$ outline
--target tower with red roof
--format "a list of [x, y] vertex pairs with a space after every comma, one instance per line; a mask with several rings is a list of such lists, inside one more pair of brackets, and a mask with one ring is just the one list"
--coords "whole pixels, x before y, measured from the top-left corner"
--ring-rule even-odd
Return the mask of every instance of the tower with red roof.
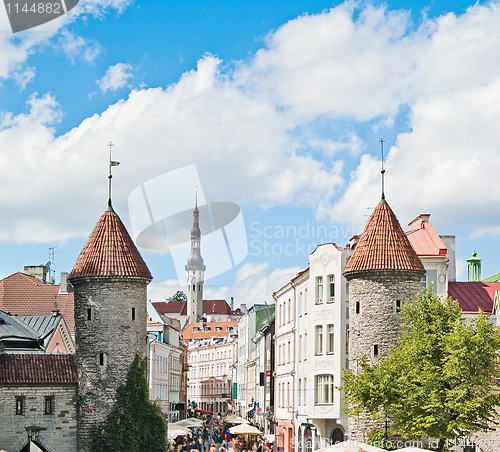
[[77, 367], [80, 380], [78, 391], [78, 451], [90, 451], [90, 434], [95, 425], [105, 420], [115, 403], [115, 393], [118, 386], [125, 382], [128, 369], [136, 354], [146, 356], [147, 285], [152, 278], [151, 274], [121, 220], [109, 203], [108, 208], [101, 216], [82, 251], [68, 279], [74, 287], [74, 305]]
[[[372, 214], [344, 270], [344, 275], [349, 282], [349, 367], [355, 371], [360, 360], [364, 355], [372, 364], [386, 355], [388, 350], [394, 343], [399, 333], [400, 323], [400, 309], [403, 303], [416, 297], [419, 291], [419, 283], [425, 273], [425, 269], [402, 229], [394, 213], [383, 196]], [[349, 419], [349, 435], [351, 439], [364, 439], [372, 427], [369, 421], [361, 419], [355, 420]]]

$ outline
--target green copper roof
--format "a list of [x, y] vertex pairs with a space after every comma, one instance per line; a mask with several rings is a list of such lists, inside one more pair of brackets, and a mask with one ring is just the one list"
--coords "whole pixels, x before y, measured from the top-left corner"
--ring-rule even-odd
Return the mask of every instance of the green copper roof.
[[498, 273], [482, 280], [484, 282], [500, 282], [500, 273]]

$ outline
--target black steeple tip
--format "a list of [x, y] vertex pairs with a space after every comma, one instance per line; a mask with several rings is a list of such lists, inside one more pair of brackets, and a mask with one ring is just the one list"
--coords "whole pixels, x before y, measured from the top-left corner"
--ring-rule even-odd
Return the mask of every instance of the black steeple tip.
[[112, 184], [112, 167], [114, 166], [118, 166], [121, 162], [112, 160], [112, 156], [111, 151], [114, 144], [110, 141], [107, 147], [109, 147], [109, 164], [108, 185], [108, 209], [109, 211], [113, 211], [112, 204], [112, 198], [111, 194]]
[[379, 142], [380, 142], [381, 146], [381, 195], [381, 199], [385, 201], [384, 182], [385, 171], [384, 164], [384, 144], [385, 142], [382, 137]]

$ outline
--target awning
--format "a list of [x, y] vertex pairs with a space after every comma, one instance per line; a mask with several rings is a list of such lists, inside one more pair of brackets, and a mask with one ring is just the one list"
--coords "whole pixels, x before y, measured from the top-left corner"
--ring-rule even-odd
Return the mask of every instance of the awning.
[[215, 414], [213, 412], [209, 410], [205, 410], [196, 408], [194, 411], [198, 413], [211, 415]]

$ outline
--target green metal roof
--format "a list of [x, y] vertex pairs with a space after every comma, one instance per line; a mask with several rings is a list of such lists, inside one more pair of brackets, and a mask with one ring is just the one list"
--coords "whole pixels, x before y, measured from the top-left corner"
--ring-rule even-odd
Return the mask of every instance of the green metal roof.
[[482, 280], [484, 282], [500, 282], [500, 273], [498, 273]]

